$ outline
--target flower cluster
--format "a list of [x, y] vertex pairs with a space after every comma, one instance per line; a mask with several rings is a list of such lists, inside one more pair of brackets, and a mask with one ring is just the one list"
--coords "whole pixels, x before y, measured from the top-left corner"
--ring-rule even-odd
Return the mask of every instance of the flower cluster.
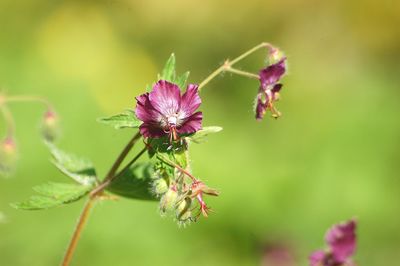
[[[164, 80], [159, 80], [153, 87], [151, 92], [140, 95], [136, 99], [137, 103], [135, 112], [137, 117], [143, 122], [140, 127], [140, 132], [148, 141], [147, 145], [159, 155], [159, 162], [156, 166], [156, 175], [157, 177], [153, 183], [153, 190], [156, 195], [160, 197], [160, 209], [162, 214], [170, 212], [175, 212], [175, 217], [179, 223], [184, 224], [188, 222], [195, 221], [201, 214], [207, 218], [210, 209], [206, 204], [203, 197], [205, 195], [210, 195], [217, 196], [219, 192], [210, 188], [196, 178], [186, 169], [189, 162], [187, 158], [188, 145], [184, 137], [194, 133], [202, 128], [202, 112], [196, 111], [202, 102], [198, 93], [198, 86], [191, 84], [187, 86], [186, 92], [182, 94], [178, 85]], [[168, 149], [161, 148], [167, 143]], [[181, 163], [175, 158], [182, 157]], [[198, 213], [193, 212], [198, 206]]]
[[356, 228], [356, 223], [354, 220], [350, 220], [350, 221], [332, 226], [328, 231], [326, 235], [326, 241], [329, 247], [329, 251], [319, 250], [312, 253], [309, 259], [310, 261], [310, 266], [355, 266], [354, 262], [351, 259], [355, 251], [356, 247], [356, 236], [355, 232]]

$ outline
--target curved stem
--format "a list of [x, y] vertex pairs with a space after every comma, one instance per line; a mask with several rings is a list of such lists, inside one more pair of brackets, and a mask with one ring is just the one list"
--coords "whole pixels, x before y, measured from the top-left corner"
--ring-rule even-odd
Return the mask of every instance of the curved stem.
[[232, 66], [258, 50], [263, 48], [267, 48], [271, 49], [274, 47], [270, 44], [265, 42], [263, 42], [245, 52], [237, 57], [230, 61], [226, 60], [222, 66], [221, 66], [213, 72], [201, 82], [200, 83], [198, 88], [199, 90], [221, 73], [225, 71], [229, 71], [234, 73], [236, 72], [229, 70], [232, 70]]
[[8, 96], [5, 98], [5, 102], [38, 102], [43, 104], [49, 109], [53, 109], [51, 104], [46, 99], [36, 96]]
[[87, 201], [83, 209], [76, 226], [72, 237], [67, 250], [65, 254], [61, 265], [63, 266], [67, 266], [69, 265], [71, 261], [78, 242], [80, 238], [83, 229], [88, 219], [91, 210], [96, 200], [96, 197], [90, 197]]

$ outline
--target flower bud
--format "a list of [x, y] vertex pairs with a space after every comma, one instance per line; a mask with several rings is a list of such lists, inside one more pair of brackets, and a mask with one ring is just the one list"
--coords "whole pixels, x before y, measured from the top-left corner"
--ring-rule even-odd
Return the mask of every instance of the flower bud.
[[55, 141], [58, 137], [60, 132], [59, 125], [59, 119], [57, 115], [54, 111], [50, 110], [49, 110], [44, 114], [41, 127], [41, 132], [44, 139], [51, 142]]
[[12, 137], [7, 137], [7, 138], [1, 141], [0, 144], [0, 174], [4, 175], [8, 175], [14, 170], [17, 160], [17, 147], [15, 142]]
[[181, 223], [189, 222], [192, 221], [192, 214], [191, 210], [192, 200], [188, 197], [186, 197], [180, 202], [176, 205], [176, 219]]
[[153, 192], [157, 195], [161, 195], [167, 192], [168, 190], [168, 183], [166, 179], [164, 178], [158, 178], [160, 179], [156, 179], [153, 183]]
[[284, 53], [278, 48], [274, 47], [271, 46], [269, 52], [268, 56], [268, 60], [269, 64], [274, 64], [278, 63], [281, 59], [285, 57]]
[[174, 208], [178, 194], [175, 188], [173, 187], [171, 188], [169, 188], [167, 192], [163, 195], [160, 201], [160, 209], [162, 213], [163, 214], [164, 214], [168, 211], [172, 210]]

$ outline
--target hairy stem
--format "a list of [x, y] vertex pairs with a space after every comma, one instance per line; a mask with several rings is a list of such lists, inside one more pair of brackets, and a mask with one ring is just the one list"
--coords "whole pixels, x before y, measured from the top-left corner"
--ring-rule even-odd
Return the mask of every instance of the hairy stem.
[[72, 237], [67, 250], [65, 254], [61, 265], [64, 266], [68, 266], [70, 263], [79, 240], [83, 229], [89, 217], [90, 212], [94, 204], [97, 199], [96, 197], [90, 197], [87, 201], [83, 209], [76, 226]]
[[[221, 66], [213, 72], [200, 83], [198, 88], [199, 90], [207, 84], [213, 79], [223, 72], [228, 71], [238, 74], [237, 71], [241, 72], [240, 70], [232, 69], [232, 66], [250, 55], [259, 50], [263, 48], [267, 48], [271, 49], [272, 45], [268, 43], [264, 42], [247, 51], [230, 61], [231, 60], [226, 60], [222, 66]], [[255, 74], [250, 73], [248, 74], [252, 74], [251, 76], [253, 79]]]

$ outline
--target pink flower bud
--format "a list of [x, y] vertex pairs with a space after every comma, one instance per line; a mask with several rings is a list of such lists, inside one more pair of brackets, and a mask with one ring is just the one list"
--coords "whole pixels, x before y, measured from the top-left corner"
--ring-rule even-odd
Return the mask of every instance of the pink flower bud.
[[49, 110], [44, 114], [41, 127], [41, 132], [43, 137], [48, 141], [52, 142], [58, 138], [59, 134], [59, 120], [57, 115], [53, 110]]
[[17, 153], [17, 147], [15, 142], [13, 138], [12, 137], [8, 137], [6, 138], [0, 142], [0, 174], [1, 174], [5, 176], [11, 174], [14, 169], [18, 158]]

